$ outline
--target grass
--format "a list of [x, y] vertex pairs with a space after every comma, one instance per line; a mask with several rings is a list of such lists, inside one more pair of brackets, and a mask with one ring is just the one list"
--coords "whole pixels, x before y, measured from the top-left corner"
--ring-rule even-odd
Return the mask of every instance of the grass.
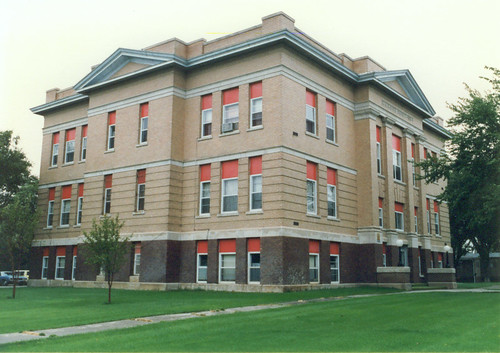
[[16, 299], [9, 299], [12, 291], [6, 288], [0, 290], [0, 334], [4, 333], [55, 328], [155, 315], [210, 310], [215, 310], [243, 306], [291, 301], [303, 299], [373, 293], [387, 293], [396, 291], [391, 289], [377, 288], [344, 288], [340, 289], [282, 293], [240, 293], [201, 291], [148, 291], [112, 290], [112, 305], [106, 304], [107, 298], [107, 289], [43, 288], [26, 287], [17, 289]]
[[1, 347], [1, 351], [55, 351], [59, 352], [124, 351], [128, 352], [141, 351], [280, 351], [378, 351], [401, 352], [498, 351], [500, 344], [500, 293], [452, 293], [434, 292], [358, 298], [338, 301], [314, 303], [278, 309], [201, 318], [149, 325], [130, 329], [72, 336], [6, 345]]
[[479, 282], [475, 283], [467, 282], [460, 282], [462, 283], [457, 283], [457, 287], [460, 289], [469, 289], [482, 288], [499, 287], [500, 289], [500, 282]]

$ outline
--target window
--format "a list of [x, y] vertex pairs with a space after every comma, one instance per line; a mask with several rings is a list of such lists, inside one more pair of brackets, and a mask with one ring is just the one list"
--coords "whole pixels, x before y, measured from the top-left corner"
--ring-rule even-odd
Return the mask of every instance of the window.
[[339, 283], [339, 243], [332, 243], [334, 242], [330, 243], [330, 262], [331, 282], [334, 283]]
[[49, 255], [49, 248], [47, 247], [46, 246], [43, 250], [42, 265], [42, 269], [41, 278], [43, 279], [47, 279], [48, 273]]
[[257, 156], [249, 159], [250, 168], [250, 210], [253, 211], [262, 209], [262, 156]]
[[104, 176], [104, 197], [103, 210], [103, 214], [109, 214], [111, 210], [111, 200], [112, 180], [112, 174], [110, 174]]
[[238, 212], [238, 160], [234, 160], [230, 161], [222, 162], [222, 197], [221, 204], [222, 213], [234, 212]]
[[260, 238], [251, 238], [247, 240], [248, 262], [248, 283], [260, 283]]
[[62, 187], [62, 196], [61, 215], [60, 224], [61, 226], [65, 226], [69, 225], [70, 208], [71, 198], [72, 187], [71, 185], [67, 185]]
[[312, 283], [318, 283], [319, 281], [319, 241], [314, 240], [310, 240], [309, 243], [309, 281]]
[[336, 141], [336, 133], [335, 104], [327, 99], [326, 104], [326, 138], [327, 140], [335, 143]]
[[57, 166], [58, 159], [59, 145], [59, 132], [57, 132], [53, 134], [52, 139], [52, 152], [51, 165], [52, 167]]
[[427, 215], [427, 233], [430, 234], [431, 234], [431, 230], [430, 215], [430, 201], [427, 197], [426, 201]]
[[85, 161], [86, 160], [87, 144], [87, 135], [88, 125], [84, 125], [82, 128], [82, 133], [81, 152], [81, 161]]
[[199, 215], [210, 215], [210, 197], [211, 175], [211, 164], [208, 164], [200, 166], [200, 194]]
[[399, 266], [401, 266], [405, 267], [409, 266], [408, 257], [408, 247], [405, 245], [403, 245], [403, 246], [399, 248]]
[[75, 276], [77, 264], [77, 246], [74, 246], [73, 249], [72, 270], [72, 280], [75, 280]]
[[419, 276], [422, 277], [423, 277], [422, 267], [421, 254], [421, 248], [418, 248], [418, 260], [419, 272]]
[[311, 134], [316, 134], [316, 94], [310, 91], [306, 90], [306, 132], [313, 133]]
[[393, 177], [395, 180], [402, 181], [402, 177], [401, 150], [401, 138], [394, 135], [392, 135], [393, 151]]
[[205, 239], [205, 241], [198, 241], [197, 244], [197, 283], [206, 283], [207, 281], [207, 273], [208, 251], [208, 243]]
[[411, 151], [412, 161], [411, 159], [412, 165], [412, 180], [413, 186], [416, 186], [416, 180], [415, 163], [415, 145], [413, 142], [411, 145]]
[[78, 186], [78, 195], [77, 214], [77, 219], [76, 224], [79, 225], [80, 225], [82, 220], [83, 206], [83, 198], [84, 184], [82, 183], [81, 182]]
[[250, 119], [251, 119], [250, 123], [250, 127], [253, 128], [258, 126], [262, 126], [262, 82], [258, 82], [250, 85]]
[[139, 144], [146, 144], [148, 140], [148, 123], [149, 107], [149, 103], [144, 103], [140, 105], [140, 129], [139, 140]]
[[238, 129], [239, 115], [239, 88], [234, 88], [229, 90], [223, 91], [223, 110], [222, 133], [227, 133]]
[[145, 186], [146, 178], [146, 169], [142, 169], [137, 171], [137, 177], [136, 175], [137, 183], [136, 204], [136, 211], [144, 211], [145, 207], [145, 190], [146, 184]]
[[385, 267], [387, 266], [387, 248], [386, 243], [383, 243], [382, 248], [382, 266]]
[[397, 230], [404, 230], [404, 215], [403, 211], [404, 205], [401, 203], [395, 202], [395, 226]]
[[55, 279], [62, 280], [64, 279], [65, 263], [66, 256], [65, 251], [66, 253], [65, 247], [57, 247], [56, 250], [56, 262], [55, 275]]
[[234, 282], [236, 275], [236, 243], [235, 239], [229, 239], [225, 240], [219, 240], [219, 247], [219, 282]]
[[418, 233], [418, 209], [416, 206], [414, 209], [414, 215], [415, 229], [415, 233]]
[[331, 168], [327, 168], [327, 193], [328, 213], [328, 217], [337, 218], [337, 210], [336, 193], [336, 189], [337, 171]]
[[55, 193], [55, 188], [49, 188], [49, 193], [48, 200], [49, 198], [48, 204], [47, 223], [47, 227], [50, 228], [53, 226], [53, 215], [54, 211]]
[[210, 94], [202, 97], [201, 104], [202, 114], [201, 118], [202, 122], [201, 127], [201, 137], [211, 136], [212, 130], [212, 94]]
[[137, 276], [138, 275], [140, 274], [140, 270], [141, 250], [141, 243], [139, 242], [137, 243], [135, 243], [134, 252], [134, 258], [133, 275]]
[[438, 253], [438, 268], [443, 268], [443, 255], [442, 253]]
[[114, 150], [115, 144], [115, 137], [116, 115], [116, 111], [108, 113], [108, 127], [107, 150], [110, 151]]
[[381, 153], [381, 127], [377, 126], [376, 129], [376, 137], [377, 141], [376, 145], [377, 161], [377, 172], [380, 176], [382, 174], [382, 170]]
[[76, 128], [66, 130], [66, 138], [65, 159], [65, 163], [72, 163], [74, 160], [75, 143], [76, 133]]
[[378, 199], [379, 206], [378, 210], [379, 226], [383, 228], [383, 199], [381, 198]]
[[435, 230], [435, 234], [438, 235], [440, 234], [439, 217], [439, 205], [437, 201], [434, 201], [434, 220]]
[[317, 178], [317, 164], [308, 161], [307, 164], [307, 214], [317, 214], [317, 188], [316, 184]]

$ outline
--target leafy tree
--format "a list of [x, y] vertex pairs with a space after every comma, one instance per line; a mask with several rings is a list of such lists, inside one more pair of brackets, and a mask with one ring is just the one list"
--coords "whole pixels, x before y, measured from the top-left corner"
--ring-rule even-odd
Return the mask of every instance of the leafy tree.
[[498, 248], [500, 240], [500, 103], [500, 70], [495, 68], [487, 67], [493, 74], [493, 79], [485, 78], [492, 86], [493, 90], [482, 94], [466, 85], [468, 97], [458, 99], [458, 103], [449, 105], [455, 116], [448, 123], [453, 135], [446, 147], [448, 153], [436, 158], [430, 158], [419, 163], [425, 174], [423, 178], [427, 182], [433, 182], [443, 178], [447, 180], [447, 187], [438, 198], [448, 201], [450, 212], [450, 221], [452, 232], [452, 244], [456, 256], [462, 256], [464, 247], [469, 241], [479, 254], [481, 273], [484, 281], [489, 281], [489, 253]]
[[126, 253], [130, 251], [129, 238], [124, 238], [120, 237], [120, 231], [125, 223], [120, 221], [118, 215], [114, 218], [103, 216], [98, 223], [94, 218], [90, 232], [84, 232], [84, 242], [88, 253], [86, 261], [88, 264], [95, 265], [105, 273], [108, 285], [108, 304], [111, 303], [111, 290], [115, 273], [117, 273], [124, 262]]
[[14, 282], [12, 298], [15, 298], [16, 292], [16, 286], [19, 274], [15, 271], [20, 269], [22, 264], [27, 261], [34, 236], [34, 231], [38, 221], [38, 215], [36, 210], [37, 204], [38, 181], [32, 180], [20, 188], [12, 197], [9, 203], [0, 209], [0, 242], [5, 256], [8, 260], [13, 276]]

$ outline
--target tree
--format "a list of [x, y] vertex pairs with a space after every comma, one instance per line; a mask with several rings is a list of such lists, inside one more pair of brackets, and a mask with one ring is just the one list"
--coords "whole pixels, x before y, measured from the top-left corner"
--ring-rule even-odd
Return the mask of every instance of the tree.
[[17, 281], [19, 273], [15, 271], [20, 269], [22, 264], [27, 261], [34, 236], [34, 231], [38, 221], [37, 206], [37, 200], [38, 182], [35, 180], [31, 180], [20, 188], [12, 197], [9, 203], [0, 209], [0, 243], [11, 268], [14, 282], [13, 289], [12, 298], [15, 298]]
[[439, 198], [448, 202], [450, 213], [450, 222], [452, 233], [452, 244], [455, 254], [461, 256], [464, 247], [469, 241], [479, 254], [481, 273], [484, 281], [489, 281], [489, 254], [499, 246], [500, 238], [500, 101], [500, 70], [495, 68], [487, 67], [493, 74], [493, 79], [485, 78], [492, 86], [493, 90], [483, 94], [467, 86], [468, 97], [460, 98], [456, 104], [449, 104], [450, 109], [454, 112], [454, 117], [449, 120], [448, 124], [451, 128], [452, 137], [446, 144], [447, 153], [437, 158], [430, 158], [419, 163], [424, 172], [423, 178], [427, 183], [443, 178], [447, 181], [447, 186]]
[[120, 237], [120, 231], [125, 222], [120, 222], [119, 217], [112, 218], [108, 216], [103, 216], [98, 223], [94, 218], [90, 232], [84, 232], [84, 243], [87, 249], [87, 257], [86, 261], [88, 264], [95, 265], [103, 271], [106, 277], [108, 285], [108, 304], [111, 304], [111, 290], [115, 273], [118, 272], [121, 266], [124, 262], [126, 253], [130, 251], [129, 238], [124, 238]]

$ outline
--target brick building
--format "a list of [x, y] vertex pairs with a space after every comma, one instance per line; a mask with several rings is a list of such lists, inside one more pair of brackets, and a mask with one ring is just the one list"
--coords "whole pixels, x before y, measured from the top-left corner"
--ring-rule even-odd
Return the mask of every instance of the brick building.
[[32, 285], [96, 286], [103, 280], [96, 269], [86, 265], [82, 233], [104, 214], [119, 215], [125, 222], [124, 232], [135, 245], [117, 278], [119, 288], [205, 288], [239, 290], [270, 290], [363, 284], [407, 286], [411, 283], [444, 283], [454, 286], [454, 272], [450, 268], [448, 207], [434, 198], [443, 186], [416, 180], [412, 162], [440, 153], [448, 133], [408, 70], [388, 71], [369, 57], [353, 59], [344, 54], [338, 55], [294, 27], [294, 20], [280, 12], [263, 18], [260, 25], [211, 41], [201, 39], [188, 43], [175, 38], [140, 50], [118, 49], [72, 88], [47, 90], [47, 102], [31, 110], [44, 117], [42, 157], [39, 196], [40, 222], [32, 250], [30, 276]]

